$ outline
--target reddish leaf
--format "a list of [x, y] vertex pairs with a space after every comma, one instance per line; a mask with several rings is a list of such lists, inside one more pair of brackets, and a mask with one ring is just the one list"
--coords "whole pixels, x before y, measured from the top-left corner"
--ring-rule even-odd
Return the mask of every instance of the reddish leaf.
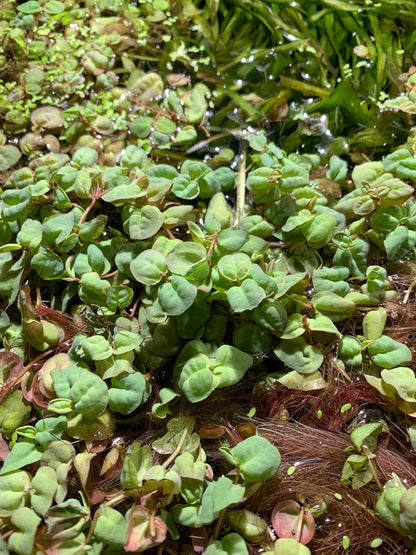
[[215, 422], [208, 422], [201, 427], [198, 432], [199, 436], [203, 439], [218, 439], [222, 437], [226, 431], [225, 427]]
[[42, 380], [39, 370], [33, 378], [32, 384], [31, 388], [28, 393], [28, 396], [32, 396], [34, 402], [40, 407], [47, 408], [49, 403], [50, 399], [44, 395], [40, 387]]
[[26, 373], [21, 380], [20, 384], [22, 393], [24, 398], [29, 402], [31, 403], [35, 402], [32, 389], [33, 385], [33, 381], [32, 379], [30, 386], [29, 383], [29, 379], [34, 377], [31, 373]]
[[310, 512], [302, 509], [300, 505], [295, 500], [287, 500], [278, 503], [274, 508], [272, 512], [271, 521], [273, 527], [277, 535], [281, 538], [293, 538], [305, 545], [310, 542], [314, 535], [315, 529], [314, 518]]
[[16, 354], [10, 351], [4, 351], [0, 353], [0, 383], [5, 385], [23, 372], [24, 367], [22, 359]]
[[131, 511], [129, 518], [128, 538], [124, 548], [127, 551], [137, 551], [142, 552], [150, 548], [160, 544], [165, 540], [167, 532], [167, 526], [160, 518], [152, 515], [146, 507], [138, 506]]
[[4, 461], [10, 451], [7, 443], [3, 438], [1, 434], [0, 435], [0, 459]]

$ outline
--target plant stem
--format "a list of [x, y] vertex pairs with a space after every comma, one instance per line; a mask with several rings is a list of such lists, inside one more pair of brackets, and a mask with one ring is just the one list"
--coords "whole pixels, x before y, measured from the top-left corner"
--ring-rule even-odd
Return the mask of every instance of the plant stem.
[[100, 508], [98, 508], [95, 513], [87, 536], [84, 542], [84, 545], [88, 545], [91, 540], [93, 534], [95, 529], [96, 525], [100, 512]]
[[214, 529], [210, 543], [214, 541], [218, 538], [219, 533], [222, 526], [225, 514], [226, 509], [223, 509], [220, 514]]
[[300, 512], [298, 516], [298, 520], [297, 524], [296, 535], [295, 539], [299, 542], [301, 541], [303, 524], [304, 514], [304, 508], [302, 507]]
[[180, 452], [186, 437], [188, 429], [187, 431], [186, 427], [177, 446], [170, 456], [169, 457], [162, 465], [162, 466], [165, 470], [174, 460], [179, 454]]
[[245, 177], [246, 171], [246, 155], [248, 146], [248, 142], [246, 140], [242, 140], [240, 144], [240, 149], [237, 180], [236, 211], [236, 220], [235, 225], [237, 229], [240, 227], [241, 221], [244, 216], [245, 193], [246, 185], [246, 181]]
[[406, 292], [405, 296], [403, 299], [403, 305], [407, 304], [408, 301], [411, 293], [414, 288], [416, 285], [416, 280], [414, 280], [411, 284]]

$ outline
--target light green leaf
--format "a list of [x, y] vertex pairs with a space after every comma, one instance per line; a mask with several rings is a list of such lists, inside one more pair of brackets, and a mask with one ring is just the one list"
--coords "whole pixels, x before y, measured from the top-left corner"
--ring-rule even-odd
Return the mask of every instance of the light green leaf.
[[159, 209], [155, 206], [147, 205], [140, 210], [135, 210], [131, 215], [129, 219], [129, 235], [132, 240], [142, 240], [154, 236], [163, 224], [163, 216]]
[[234, 463], [246, 482], [263, 481], [272, 477], [276, 472], [280, 464], [280, 454], [277, 448], [273, 445], [265, 438], [256, 435], [248, 438], [238, 443], [235, 447], [230, 450], [231, 454], [234, 459]]
[[149, 383], [139, 371], [132, 374], [122, 375], [112, 378], [111, 383], [111, 387], [108, 392], [109, 398], [109, 407], [111, 411], [115, 411], [125, 415], [132, 412], [147, 400], [151, 392], [151, 387]]
[[323, 362], [323, 355], [320, 349], [315, 346], [307, 344], [303, 337], [298, 337], [293, 339], [284, 339], [274, 350], [276, 356], [289, 367], [297, 371], [302, 374], [309, 374], [319, 369]]
[[171, 316], [180, 315], [192, 305], [197, 295], [197, 287], [189, 282], [182, 276], [173, 275], [168, 283], [164, 283], [158, 290], [158, 298], [162, 311]]
[[167, 264], [165, 256], [157, 250], [149, 249], [139, 254], [130, 264], [130, 270], [136, 280], [146, 285], [153, 285], [159, 283], [162, 278], [162, 274], [166, 273], [167, 269]]
[[256, 308], [266, 296], [265, 291], [252, 279], [245, 279], [240, 286], [234, 286], [227, 290], [226, 293], [227, 299], [230, 305], [232, 312], [241, 312], [245, 310], [250, 310]]

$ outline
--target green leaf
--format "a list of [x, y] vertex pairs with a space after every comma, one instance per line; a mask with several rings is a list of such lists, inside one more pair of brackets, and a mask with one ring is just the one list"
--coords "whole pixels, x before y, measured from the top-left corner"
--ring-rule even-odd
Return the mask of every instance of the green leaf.
[[52, 503], [54, 495], [58, 486], [56, 471], [52, 468], [47, 466], [40, 466], [32, 480], [30, 493], [31, 499], [31, 507], [41, 516], [45, 516], [45, 515]]
[[248, 555], [248, 551], [244, 540], [239, 534], [235, 533], [229, 533], [220, 540], [216, 540], [208, 545], [205, 550], [205, 555]]
[[140, 349], [140, 345], [143, 341], [143, 337], [139, 334], [128, 330], [120, 330], [115, 334], [114, 339], [114, 354], [117, 355], [129, 352], [133, 350], [139, 353]]
[[177, 145], [183, 145], [187, 144], [192, 143], [196, 140], [197, 136], [197, 132], [193, 126], [187, 125], [179, 130], [173, 142]]
[[383, 164], [380, 162], [367, 162], [360, 165], [354, 167], [352, 174], [352, 179], [356, 188], [358, 189], [366, 184], [370, 183], [370, 184], [383, 174], [385, 170]]
[[107, 222], [107, 216], [103, 215], [100, 215], [95, 218], [89, 221], [85, 222], [80, 225], [78, 234], [81, 240], [85, 242], [90, 242], [100, 237], [104, 229]]
[[165, 435], [153, 442], [152, 447], [158, 453], [168, 455], [179, 449], [181, 453], [186, 452], [193, 452], [200, 446], [200, 440], [198, 434], [192, 433], [195, 423], [195, 418], [188, 416], [184, 416], [170, 419], [167, 423], [167, 431]]
[[308, 318], [308, 326], [312, 335], [314, 343], [325, 343], [332, 340], [336, 338], [341, 338], [341, 334], [335, 325], [330, 318], [319, 313], [316, 318]]
[[189, 359], [184, 365], [180, 374], [178, 384], [179, 386], [185, 394], [188, 400], [192, 402], [198, 402], [208, 397], [219, 384], [219, 379], [212, 374], [210, 366], [210, 359], [206, 356], [201, 354]]
[[60, 439], [63, 433], [67, 428], [67, 421], [64, 415], [57, 417], [46, 417], [36, 423], [35, 430], [36, 432], [34, 438], [36, 442], [45, 447], [53, 441]]
[[89, 517], [89, 512], [87, 508], [83, 507], [79, 501], [75, 499], [69, 499], [50, 508], [45, 519], [49, 534], [53, 537], [59, 537], [59, 539], [75, 539], [83, 527], [86, 521]]
[[171, 316], [180, 315], [192, 305], [197, 295], [197, 287], [189, 282], [182, 276], [172, 275], [169, 283], [164, 283], [158, 290], [158, 298], [160, 306], [163, 312]]
[[230, 451], [237, 469], [241, 474], [246, 482], [263, 481], [273, 477], [280, 465], [280, 454], [277, 448], [270, 443], [267, 439], [256, 435], [248, 438], [239, 443]]
[[331, 291], [321, 291], [312, 296], [312, 302], [316, 310], [322, 314], [329, 317], [332, 321], [336, 322], [341, 321], [352, 316], [355, 311], [355, 302], [340, 296]]
[[287, 193], [292, 191], [297, 188], [303, 186], [308, 185], [309, 181], [309, 172], [306, 168], [299, 165], [288, 160], [285, 160], [282, 169], [282, 178], [279, 180], [278, 185], [280, 190]]
[[61, 13], [65, 11], [65, 5], [61, 2], [57, 0], [51, 0], [45, 4], [44, 8], [45, 12], [51, 15], [56, 15]]
[[230, 305], [232, 312], [241, 312], [245, 310], [250, 310], [256, 308], [266, 296], [265, 291], [252, 279], [245, 279], [240, 286], [234, 286], [226, 291], [227, 299]]
[[409, 348], [402, 343], [396, 341], [390, 337], [385, 335], [382, 335], [368, 346], [367, 350], [373, 362], [379, 366], [389, 369], [399, 366], [407, 364], [412, 361], [412, 354]]
[[313, 286], [316, 292], [327, 291], [331, 291], [336, 294], [342, 296], [348, 293], [349, 289], [349, 284], [345, 281], [349, 275], [349, 270], [345, 267], [325, 267], [314, 270], [312, 276]]
[[[87, 337], [81, 341], [80, 346], [89, 357], [94, 361], [107, 359], [113, 354], [113, 350], [108, 341], [104, 337], [97, 335]], [[67, 395], [64, 396], [67, 397]]]
[[309, 246], [315, 249], [320, 249], [330, 242], [338, 224], [337, 220], [330, 214], [324, 213], [315, 216], [315, 218], [303, 225], [302, 230], [308, 242]]
[[[308, 547], [300, 543], [296, 539], [290, 538], [280, 538], [274, 543], [274, 548], [273, 555], [311, 555], [311, 552]], [[331, 0], [334, 2], [339, 0]]]
[[167, 269], [167, 264], [165, 256], [157, 250], [149, 249], [139, 254], [130, 264], [130, 271], [136, 280], [146, 285], [153, 285], [159, 283], [162, 278], [162, 274], [166, 273]]
[[102, 542], [119, 547], [120, 548], [126, 543], [127, 537], [127, 531], [128, 525], [126, 520], [120, 512], [104, 504], [99, 507], [99, 514], [94, 531], [94, 537], [95, 537]]
[[204, 331], [204, 327], [210, 316], [210, 307], [205, 303], [195, 303], [182, 314], [178, 316], [176, 321], [177, 327], [177, 332], [180, 337], [186, 339], [199, 339], [202, 335]]
[[337, 248], [333, 258], [333, 262], [335, 266], [344, 266], [349, 269], [351, 277], [360, 277], [365, 275], [367, 264], [367, 256], [369, 252], [369, 246], [366, 241], [358, 237], [350, 240], [346, 248]]
[[132, 201], [145, 195], [147, 193], [136, 184], [132, 183], [127, 184], [120, 184], [110, 189], [110, 191], [104, 194], [101, 198], [106, 202], [111, 203], [115, 205], [123, 204], [126, 202]]
[[42, 247], [38, 253], [34, 255], [31, 261], [31, 265], [41, 278], [47, 280], [51, 280], [61, 278], [64, 272], [64, 264], [59, 255], [48, 249]]
[[382, 491], [377, 500], [376, 507], [377, 514], [393, 528], [403, 535], [405, 535], [400, 523], [400, 501], [403, 495], [406, 491], [406, 487], [402, 483], [396, 474], [393, 473], [393, 478], [386, 482]]
[[0, 429], [3, 436], [7, 438], [11, 436], [18, 426], [21, 426], [29, 416], [31, 411], [30, 407], [26, 401], [24, 401], [22, 391], [19, 389], [8, 394], [2, 401], [0, 405]]
[[403, 529], [408, 534], [406, 535], [414, 541], [416, 534], [416, 517], [415, 494], [415, 485], [406, 490], [403, 494], [399, 501], [400, 507], [400, 523]]
[[167, 255], [166, 260], [169, 270], [173, 273], [184, 276], [189, 274], [194, 267], [206, 258], [206, 250], [204, 246], [198, 243], [188, 242], [184, 242], [179, 244]]
[[56, 393], [60, 397], [70, 399], [74, 402], [76, 410], [82, 414], [90, 418], [96, 417], [102, 414], [106, 408], [108, 403], [108, 392], [106, 384], [98, 375], [94, 374], [85, 368], [79, 365], [74, 365], [58, 370], [52, 370], [51, 375]]
[[37, 528], [41, 521], [41, 518], [32, 510], [27, 507], [21, 507], [14, 512], [11, 516], [11, 524], [19, 529], [11, 535], [8, 540], [8, 546], [11, 550], [20, 555], [25, 555], [32, 552], [34, 545]]
[[221, 477], [216, 481], [209, 484], [205, 490], [200, 505], [176, 505], [172, 508], [171, 513], [176, 522], [184, 526], [189, 526], [198, 527], [210, 524], [217, 519], [222, 510], [234, 503], [238, 503], [244, 495], [245, 488], [232, 483], [231, 480], [225, 477]]
[[129, 125], [129, 129], [136, 137], [140, 138], [144, 138], [150, 135], [152, 123], [153, 123], [153, 118], [149, 117], [140, 117], [133, 120]]
[[25, 466], [39, 461], [42, 455], [42, 450], [37, 447], [34, 442], [24, 438], [24, 439], [15, 444], [6, 458], [0, 471], [0, 476], [19, 469]]
[[262, 302], [260, 306], [254, 309], [253, 313], [253, 317], [256, 322], [270, 332], [278, 335], [284, 332], [287, 321], [287, 313], [285, 308], [280, 301], [272, 301], [267, 299]]
[[416, 232], [407, 228], [406, 226], [400, 225], [394, 230], [387, 234], [386, 238], [384, 240], [384, 245], [388, 260], [393, 262], [397, 262], [404, 258], [409, 251], [416, 245]]
[[229, 228], [233, 225], [235, 217], [233, 211], [231, 207], [228, 203], [223, 192], [218, 192], [214, 194], [209, 202], [207, 209], [205, 213], [205, 226], [209, 222], [216, 221], [220, 225], [221, 229]]
[[16, 237], [18, 242], [23, 246], [28, 248], [30, 250], [36, 249], [39, 245], [42, 239], [42, 224], [36, 220], [28, 219], [23, 223], [19, 232]]
[[342, 182], [346, 178], [347, 174], [347, 163], [336, 155], [332, 155], [329, 161], [329, 169], [326, 173], [326, 177], [335, 181]]
[[218, 383], [217, 387], [226, 387], [234, 384], [241, 380], [245, 372], [253, 365], [253, 358], [246, 353], [230, 345], [221, 345], [218, 349], [216, 353], [215, 363], [212, 368], [213, 375], [218, 378]]
[[181, 204], [177, 206], [172, 206], [163, 212], [164, 223], [170, 227], [184, 225], [188, 222], [195, 219], [193, 212], [193, 206]]
[[93, 166], [97, 164], [98, 158], [98, 154], [96, 150], [92, 148], [88, 147], [82, 147], [77, 149], [73, 157], [72, 158], [72, 162], [76, 165], [82, 167], [89, 166]]
[[24, 505], [28, 497], [28, 493], [30, 488], [31, 478], [30, 474], [21, 470], [16, 470], [0, 475], [0, 517], [9, 517], [18, 509]]
[[261, 327], [251, 323], [245, 323], [237, 326], [235, 329], [232, 336], [233, 344], [239, 349], [251, 355], [258, 356], [267, 353], [270, 347], [270, 338], [268, 332], [261, 328]]
[[363, 446], [372, 452], [376, 451], [375, 450], [377, 445], [377, 438], [379, 434], [383, 431], [383, 425], [380, 421], [375, 423], [370, 423], [364, 424], [354, 429], [351, 434], [351, 441], [357, 451], [361, 451]]
[[309, 374], [319, 369], [323, 362], [323, 355], [319, 348], [315, 346], [307, 344], [303, 337], [295, 337], [297, 338], [283, 340], [274, 350], [277, 357], [286, 365], [302, 374]]
[[169, 403], [175, 398], [179, 397], [178, 393], [177, 393], [171, 389], [167, 388], [162, 388], [159, 393], [160, 403], [153, 403], [152, 408], [152, 415], [157, 418], [165, 418], [169, 414], [171, 414]]
[[338, 349], [338, 357], [347, 365], [357, 367], [361, 366], [362, 362], [361, 345], [360, 341], [354, 337], [346, 335], [341, 339]]
[[138, 168], [142, 169], [146, 166], [147, 160], [146, 152], [141, 148], [131, 144], [130, 143], [125, 150], [119, 161], [121, 167], [126, 167], [131, 169]]
[[251, 271], [252, 265], [251, 259], [248, 255], [241, 253], [235, 253], [235, 254], [223, 256], [218, 262], [218, 269], [221, 274], [227, 279], [233, 281], [241, 281], [247, 277]]
[[248, 239], [248, 235], [245, 231], [236, 229], [225, 229], [220, 232], [218, 236], [217, 243], [218, 248], [221, 255], [232, 254], [240, 251], [241, 247], [245, 244]]
[[0, 147], [0, 171], [4, 171], [7, 170], [19, 161], [22, 155], [20, 151], [16, 146], [12, 145], [4, 145]]
[[132, 240], [141, 240], [152, 237], [159, 230], [163, 223], [163, 216], [159, 209], [155, 206], [147, 205], [140, 210], [135, 210], [131, 215], [129, 219], [129, 235]]
[[149, 445], [144, 445], [142, 446], [140, 442], [134, 442], [129, 447], [125, 456], [120, 479], [122, 487], [127, 489], [137, 487], [141, 485], [145, 474], [153, 465], [153, 459], [151, 449]]
[[175, 177], [173, 180], [172, 192], [179, 198], [190, 200], [196, 198], [199, 194], [200, 190], [199, 186], [197, 182], [192, 180], [187, 176], [180, 175], [182, 176]]
[[384, 307], [379, 307], [378, 309], [369, 311], [365, 315], [363, 319], [363, 332], [365, 339], [370, 340], [375, 340], [379, 338], [382, 334], [387, 320], [387, 312]]
[[151, 386], [140, 372], [136, 372], [132, 374], [122, 375], [112, 378], [111, 383], [111, 387], [109, 390], [109, 406], [110, 410], [118, 412], [125, 415], [132, 412], [147, 400], [151, 392]]
[[404, 367], [397, 367], [389, 370], [382, 370], [381, 375], [383, 382], [393, 387], [401, 399], [410, 403], [414, 403], [416, 400], [416, 379], [414, 373], [410, 368]]

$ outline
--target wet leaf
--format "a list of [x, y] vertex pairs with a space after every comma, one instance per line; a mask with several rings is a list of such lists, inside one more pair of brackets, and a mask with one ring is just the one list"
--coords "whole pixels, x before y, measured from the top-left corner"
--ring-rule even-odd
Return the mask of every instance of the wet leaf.
[[12, 145], [4, 145], [0, 147], [0, 171], [7, 170], [19, 161], [22, 155], [20, 151], [16, 146]]
[[295, 500], [287, 500], [279, 503], [274, 507], [271, 519], [272, 525], [277, 535], [281, 538], [292, 538], [296, 534], [296, 540], [305, 545], [311, 541], [314, 535], [315, 531], [314, 519], [312, 515], [309, 511], [303, 511], [300, 505]]

